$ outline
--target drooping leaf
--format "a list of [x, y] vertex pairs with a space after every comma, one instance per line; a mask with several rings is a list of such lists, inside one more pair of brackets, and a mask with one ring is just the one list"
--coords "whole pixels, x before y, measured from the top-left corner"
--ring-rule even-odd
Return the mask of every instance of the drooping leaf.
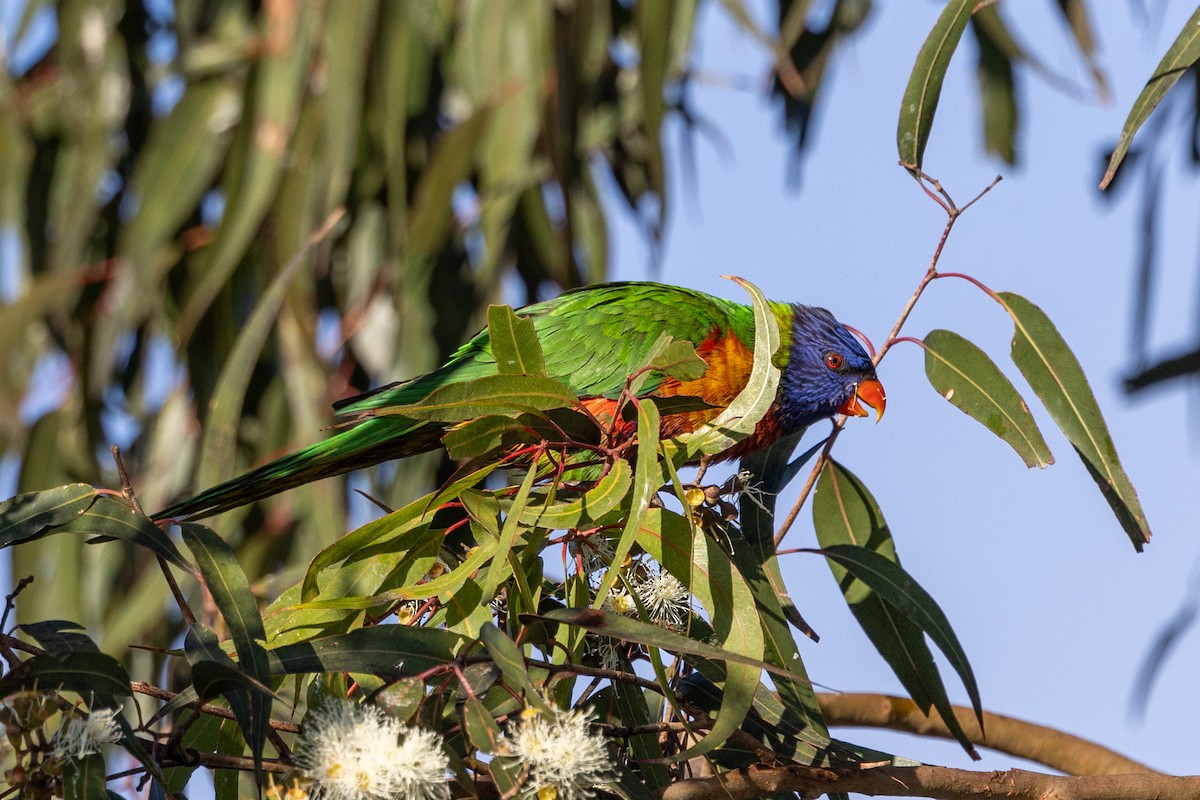
[[778, 322], [761, 290], [750, 282], [735, 276], [725, 276], [746, 290], [751, 297], [754, 314], [755, 328], [752, 369], [745, 386], [715, 419], [691, 433], [679, 438], [678, 444], [690, 455], [719, 453], [752, 433], [774, 400], [777, 392], [780, 371], [773, 363], [774, 354], [778, 350], [780, 339]]
[[[717, 640], [722, 648], [760, 663], [763, 658], [763, 632], [758, 620], [753, 596], [746, 580], [713, 538], [689, 524], [687, 520], [677, 514], [653, 508], [645, 517], [637, 538], [638, 543], [672, 575], [681, 581], [709, 613]], [[714, 726], [704, 737], [680, 754], [680, 759], [697, 757], [718, 747], [738, 728], [751, 706], [760, 678], [760, 669], [742, 663], [727, 664], [721, 707]]]
[[[582, 523], [597, 521], [618, 507], [628, 494], [633, 481], [633, 469], [626, 459], [615, 459], [607, 474], [581, 496], [571, 500], [541, 504], [532, 501], [523, 511], [520, 523], [548, 529], [565, 529], [578, 526]], [[535, 499], [548, 499], [538, 495]]]
[[70, 691], [85, 697], [94, 697], [94, 706], [108, 708], [117, 707], [120, 698], [131, 696], [129, 676], [123, 666], [109, 655], [97, 652], [75, 651], [59, 654], [38, 655], [25, 660], [0, 677], [0, 698], [6, 698], [19, 691], [36, 689], [41, 691], [54, 690]]
[[926, 374], [933, 388], [943, 397], [1010, 445], [1029, 467], [1047, 467], [1055, 461], [1024, 401], [1008, 379], [982, 350], [964, 338], [950, 331], [938, 329], [929, 333], [924, 340]]
[[0, 503], [0, 548], [37, 538], [77, 517], [88, 509], [97, 497], [97, 492], [92, 486], [84, 484], [72, 484], [49, 490], [21, 494]]
[[982, 729], [983, 723], [983, 710], [976, 679], [965, 653], [945, 614], [930, 595], [895, 561], [862, 546], [844, 544], [828, 546], [817, 552], [837, 563], [879, 595], [885, 603], [902, 611], [928, 635], [943, 653], [962, 680]]
[[419, 403], [374, 410], [371, 414], [404, 416], [409, 418], [440, 422], [455, 423], [491, 414], [510, 414], [514, 412], [528, 412], [570, 407], [578, 404], [577, 398], [566, 385], [552, 378], [520, 375], [494, 375], [445, 385], [435, 390]]
[[524, 615], [523, 620], [544, 620], [579, 627], [595, 634], [637, 643], [671, 652], [700, 656], [709, 659], [732, 662], [770, 671], [774, 674], [789, 676], [796, 678], [796, 674], [759, 660], [747, 657], [666, 629], [660, 626], [627, 617], [604, 610], [588, 608], [564, 608], [550, 610], [540, 614]]
[[[243, 746], [251, 746], [250, 741], [261, 727], [265, 741], [266, 716], [259, 724], [258, 709], [264, 701], [269, 710], [271, 697], [261, 691], [262, 682], [231, 680], [230, 675], [239, 671], [237, 664], [221, 647], [215, 632], [198, 622], [189, 627], [184, 640], [184, 651], [189, 664], [193, 671], [200, 667], [199, 686], [194, 678], [192, 686], [169, 701], [159, 713], [164, 716], [183, 706], [183, 696], [195, 693], [195, 699], [201, 699], [201, 691], [220, 692], [233, 711], [242, 742], [237, 743], [239, 751]], [[213, 665], [225, 668], [219, 671]]]
[[[930, 707], [937, 708], [954, 736], [973, 758], [979, 758], [974, 748], [954, 716], [944, 683], [927, 645], [921, 628], [869, 586], [848, 573], [844, 566], [829, 559], [829, 565], [851, 611], [874, 646], [891, 668], [919, 708], [928, 715]], [[818, 541], [824, 549], [842, 544], [861, 547], [898, 564], [894, 542], [877, 503], [860, 481], [831, 458], [825, 463], [818, 481], [813, 503], [813, 519]]]
[[[194, 523], [182, 523], [181, 527], [184, 541], [193, 554], [208, 589], [228, 628], [239, 659], [238, 668], [256, 683], [270, 687], [270, 670], [265, 648], [266, 634], [258, 606], [247, 579], [231, 548], [207, 527]], [[259, 692], [248, 692], [250, 724], [244, 732], [255, 761], [256, 770], [260, 768], [263, 748], [266, 738], [272, 699]]]
[[63, 654], [73, 652], [99, 652], [99, 647], [87, 634], [76, 632], [84, 630], [83, 626], [69, 620], [46, 620], [37, 622], [21, 624], [18, 628], [33, 639], [50, 654]]
[[269, 667], [272, 675], [290, 674], [347, 672], [372, 674], [391, 679], [416, 675], [434, 667], [450, 664], [463, 642], [462, 637], [445, 630], [397, 625], [382, 625], [356, 629], [346, 634], [316, 638], [267, 650]]
[[550, 710], [542, 696], [531, 680], [523, 658], [516, 644], [490, 621], [482, 626], [480, 640], [492, 658], [494, 663], [500, 670], [510, 688], [523, 692], [527, 704], [546, 712]]
[[517, 316], [510, 306], [493, 305], [488, 308], [488, 325], [489, 339], [499, 374], [546, 376], [546, 371], [541, 346], [532, 320]]
[[[659, 462], [659, 425], [660, 421], [656, 407], [649, 403], [638, 403], [638, 445], [632, 489], [629, 495], [628, 513], [620, 535], [614, 545], [613, 564], [621, 564], [629, 554], [645, 516], [648, 512], [650, 501], [662, 484]], [[606, 571], [595, 593], [593, 608], [600, 608], [619, 577], [619, 570], [611, 569]]]
[[950, 61], [960, 42], [963, 33], [976, 5], [976, 0], [949, 0], [919, 51], [904, 92], [898, 121], [897, 140], [900, 162], [907, 167], [921, 170], [925, 150], [940, 97], [942, 86]]
[[127, 541], [145, 548], [169, 562], [192, 574], [196, 574], [196, 568], [188, 562], [167, 534], [147, 517], [134, 511], [128, 504], [106, 495], [98, 495], [94, 503], [83, 513], [51, 532], [98, 537], [99, 540], [116, 539]]
[[1082, 367], [1057, 329], [1041, 309], [1019, 295], [1002, 291], [996, 297], [1013, 319], [1015, 328], [1012, 343], [1012, 358], [1061, 430], [1073, 446], [1138, 551], [1150, 540], [1151, 532], [1133, 485], [1122, 467], [1109, 431]]
[[78, 758], [68, 759], [63, 766], [62, 785], [65, 800], [108, 800], [109, 796], [106, 787], [106, 772], [104, 756], [98, 752]]
[[1102, 190], [1109, 186], [1128, 152], [1134, 136], [1174, 84], [1200, 59], [1200, 7], [1189, 18], [1172, 44], [1164, 55], [1131, 108], [1100, 184]]
[[748, 581], [763, 632], [766, 661], [803, 676], [798, 679], [776, 674], [773, 678], [783, 709], [781, 719], [794, 730], [807, 732], [819, 739], [828, 739], [829, 733], [800, 654], [800, 649], [792, 630], [794, 626], [816, 640], [816, 634], [800, 615], [787, 591], [775, 552], [775, 506], [778, 493], [794, 473], [790, 465], [810, 457], [822, 444], [817, 444], [807, 454], [793, 460], [791, 456], [802, 434], [794, 434], [777, 441], [767, 448], [744, 459], [741, 464], [747, 484], [739, 498], [742, 538], [731, 547], [732, 558]]

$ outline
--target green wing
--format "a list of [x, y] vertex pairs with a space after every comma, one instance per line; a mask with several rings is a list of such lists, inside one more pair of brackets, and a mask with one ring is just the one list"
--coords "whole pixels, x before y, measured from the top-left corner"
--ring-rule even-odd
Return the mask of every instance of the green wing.
[[[582, 288], [517, 311], [533, 321], [541, 345], [548, 374], [569, 386], [577, 394], [588, 397], [614, 397], [622, 390], [631, 370], [643, 361], [662, 332], [698, 345], [715, 329], [730, 330], [748, 344], [753, 342], [753, 317], [750, 307], [691, 290], [658, 284], [630, 282]], [[486, 328], [453, 354], [448, 364], [429, 374], [381, 388], [340, 403], [337, 407], [340, 414], [353, 416], [375, 410], [418, 402], [441, 385], [497, 374]], [[654, 392], [653, 380], [643, 391]]]

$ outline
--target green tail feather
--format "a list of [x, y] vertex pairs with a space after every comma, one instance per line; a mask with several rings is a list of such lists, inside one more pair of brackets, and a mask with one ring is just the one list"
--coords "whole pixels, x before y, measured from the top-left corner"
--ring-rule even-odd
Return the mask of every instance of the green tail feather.
[[218, 485], [153, 515], [151, 519], [198, 518], [214, 515], [271, 496], [312, 481], [341, 474], [394, 459], [432, 450], [439, 445], [441, 430], [437, 427], [395, 417], [378, 417], [363, 422], [308, 447], [275, 460], [239, 477]]

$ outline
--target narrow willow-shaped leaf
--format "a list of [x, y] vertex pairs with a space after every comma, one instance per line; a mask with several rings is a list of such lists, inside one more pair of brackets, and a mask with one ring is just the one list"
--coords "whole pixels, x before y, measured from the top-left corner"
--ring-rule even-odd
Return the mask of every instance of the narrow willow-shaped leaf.
[[1200, 8], [1197, 9], [1188, 20], [1156, 68], [1131, 108], [1100, 184], [1101, 189], [1107, 188], [1127, 154], [1134, 136], [1170, 89], [1200, 58]]
[[395, 625], [380, 625], [356, 629], [345, 634], [318, 638], [274, 648], [267, 652], [271, 674], [327, 673], [348, 672], [372, 674], [391, 679], [417, 675], [431, 668], [451, 663], [464, 640], [459, 636], [446, 630]]
[[655, 354], [648, 364], [653, 369], [682, 381], [696, 380], [704, 375], [708, 368], [708, 364], [698, 355], [693, 344], [686, 341], [672, 339], [660, 349], [656, 349]]
[[73, 652], [99, 652], [99, 646], [86, 634], [77, 632], [85, 629], [77, 623], [67, 620], [46, 620], [37, 622], [21, 624], [16, 626], [41, 646], [47, 653], [55, 655]]
[[[656, 407], [650, 403], [638, 403], [637, 456], [634, 471], [633, 486], [629, 496], [628, 514], [620, 536], [614, 545], [613, 564], [621, 564], [629, 554], [649, 507], [650, 501], [662, 484], [659, 466], [659, 428], [660, 420]], [[593, 607], [599, 610], [620, 575], [619, 569], [609, 569], [605, 574], [595, 593]]]
[[492, 623], [486, 623], [481, 627], [480, 641], [486, 648], [494, 663], [500, 670], [510, 688], [521, 691], [524, 695], [526, 703], [545, 712], [550, 711], [541, 694], [531, 680], [519, 648], [511, 639]]
[[491, 104], [479, 108], [466, 120], [438, 140], [431, 158], [420, 175], [409, 216], [407, 243], [413, 259], [427, 259], [432, 257], [442, 245], [448, 233], [453, 207], [451, 200], [453, 192], [468, 176], [480, 137], [486, 129], [493, 112]]
[[1012, 343], [1012, 358], [1064, 434], [1076, 450], [1138, 552], [1152, 535], [1135, 490], [1121, 464], [1106, 424], [1081, 366], [1062, 336], [1042, 310], [1020, 295], [1003, 292], [996, 296], [1013, 319], [1015, 327]]
[[755, 327], [752, 370], [746, 385], [715, 419], [691, 433], [676, 440], [689, 455], [714, 454], [727, 449], [754, 431], [756, 425], [766, 413], [777, 393], [780, 371], [773, 363], [774, 356], [779, 347], [780, 337], [778, 322], [761, 290], [750, 282], [735, 276], [724, 276], [735, 282], [750, 294], [754, 313]]
[[979, 84], [979, 94], [983, 117], [984, 144], [986, 151], [999, 157], [1009, 164], [1017, 162], [1016, 141], [1020, 110], [1016, 97], [1013, 61], [1015, 57], [1001, 49], [1008, 42], [997, 42], [990, 34], [995, 26], [1004, 31], [1004, 23], [995, 10], [995, 6], [989, 6], [994, 24], [990, 26], [977, 24], [981, 16], [975, 15], [972, 27], [978, 46], [979, 52], [976, 73]]
[[136, 512], [127, 504], [109, 496], [99, 495], [86, 512], [51, 532], [100, 537], [104, 539], [121, 539], [143, 547], [192, 574], [197, 574], [196, 569], [181, 553], [166, 533], [145, 516]]
[[38, 655], [23, 661], [0, 678], [0, 697], [8, 697], [22, 690], [61, 690], [70, 691], [85, 697], [94, 697], [94, 707], [118, 707], [118, 698], [131, 696], [129, 676], [122, 665], [109, 655], [96, 652], [77, 651], [68, 653]]
[[[920, 627], [866, 584], [850, 575], [843, 566], [829, 559], [829, 565], [851, 611], [874, 646], [889, 665], [918, 707], [927, 715], [931, 707], [937, 708], [951, 732], [969, 754], [977, 759], [978, 755], [954, 716], [946, 689]], [[877, 503], [860, 481], [831, 459], [822, 469], [813, 503], [813, 519], [818, 541], [823, 548], [846, 544], [862, 547], [898, 564], [894, 542]]]
[[1102, 100], [1110, 99], [1108, 80], [1098, 61], [1096, 40], [1088, 16], [1087, 6], [1083, 0], [1058, 0], [1058, 5], [1066, 23], [1070, 28], [1081, 55], [1086, 61]]
[[96, 489], [86, 484], [72, 484], [49, 490], [21, 494], [0, 503], [0, 548], [34, 539], [84, 513], [97, 497]]
[[63, 766], [62, 785], [64, 800], [109, 800], [106, 785], [106, 768], [104, 756], [98, 752], [86, 756], [67, 759]]
[[[256, 683], [270, 687], [269, 663], [263, 644], [266, 638], [263, 622], [247, 578], [230, 547], [207, 527], [194, 523], [182, 523], [181, 528], [184, 541], [193, 554], [208, 589], [229, 630], [239, 661], [238, 668]], [[252, 691], [249, 698], [250, 728], [243, 731], [251, 748], [257, 770], [261, 764], [262, 753], [267, 733], [272, 698]]]
[[520, 524], [520, 519], [528, 500], [538, 473], [538, 465], [533, 465], [527, 470], [526, 475], [519, 487], [506, 516], [494, 552], [498, 555], [488, 565], [480, 583], [483, 600], [490, 603], [501, 584], [513, 572], [507, 556], [527, 529]]
[[875, 592], [888, 604], [902, 611], [938, 645], [962, 680], [982, 730], [983, 724], [983, 709], [975, 676], [964, 651], [948, 620], [936, 602], [898, 563], [866, 548], [855, 545], [831, 545], [817, 552], [836, 562]]
[[583, 522], [594, 522], [618, 507], [627, 495], [632, 484], [633, 469], [627, 460], [616, 459], [606, 475], [580, 497], [569, 501], [540, 505], [533, 501], [524, 509], [521, 519], [522, 524], [533, 525], [547, 529], [564, 529], [578, 526]]
[[585, 608], [560, 608], [537, 614], [524, 615], [523, 620], [545, 620], [579, 627], [596, 634], [641, 644], [654, 648], [726, 662], [733, 662], [769, 671], [773, 674], [797, 678], [796, 674], [759, 660], [747, 657], [666, 629], [660, 626], [599, 609]]
[[455, 423], [490, 414], [510, 414], [514, 412], [530, 412], [575, 406], [579, 401], [565, 384], [552, 378], [520, 375], [494, 375], [448, 384], [433, 391], [423, 400], [416, 404], [375, 409], [367, 415], [395, 415], [416, 419], [440, 422]]
[[473, 419], [453, 428], [444, 435], [442, 441], [447, 453], [452, 459], [459, 460], [478, 457], [489, 453], [501, 446], [506, 435], [515, 434], [523, 430], [524, 426], [520, 420], [509, 415], [492, 414]]
[[897, 140], [900, 162], [907, 167], [920, 169], [936, 111], [945, 74], [976, 4], [976, 0], [951, 0], [945, 7], [919, 51], [903, 95], [898, 123]]
[[1008, 379], [982, 349], [952, 331], [938, 329], [929, 333], [924, 340], [926, 374], [933, 388], [943, 397], [1010, 445], [1029, 467], [1046, 467], [1055, 461], [1024, 401]]
[[[638, 536], [638, 543], [672, 575], [681, 581], [709, 613], [717, 640], [724, 649], [761, 662], [764, 650], [763, 635], [752, 593], [745, 579], [717, 543], [678, 514], [662, 509], [652, 509], [647, 514]], [[727, 668], [721, 709], [714, 726], [705, 737], [680, 754], [679, 759], [693, 758], [711, 751], [724, 742], [739, 726], [751, 707], [760, 676], [758, 669], [739, 663], [730, 663]]]
[[[160, 710], [160, 714], [172, 713], [182, 706], [180, 699], [184, 694], [195, 693], [197, 699], [206, 699], [204, 691], [220, 692], [233, 711], [242, 742], [237, 743], [239, 750], [249, 744], [261, 727], [265, 739], [266, 716], [259, 716], [259, 707], [265, 702], [269, 706], [271, 698], [260, 691], [261, 682], [248, 683], [229, 680], [228, 671], [237, 671], [237, 664], [222, 648], [215, 632], [200, 622], [189, 626], [184, 641], [184, 652], [194, 675], [193, 684], [187, 690], [171, 700]], [[210, 667], [220, 665], [226, 669], [220, 673]], [[201, 673], [196, 680], [195, 674], [198, 667]]]
[[535, 376], [546, 376], [546, 371], [542, 351], [532, 320], [515, 315], [511, 307], [504, 305], [491, 305], [488, 310], [488, 332], [491, 349], [499, 374], [519, 374]]
[[322, 572], [333, 565], [351, 558], [405, 534], [415, 528], [428, 523], [441, 505], [455, 499], [493, 469], [494, 465], [475, 473], [470, 473], [446, 486], [434, 499], [422, 498], [350, 532], [318, 553], [311, 561], [301, 585], [301, 601], [309, 601], [319, 594], [319, 578]]

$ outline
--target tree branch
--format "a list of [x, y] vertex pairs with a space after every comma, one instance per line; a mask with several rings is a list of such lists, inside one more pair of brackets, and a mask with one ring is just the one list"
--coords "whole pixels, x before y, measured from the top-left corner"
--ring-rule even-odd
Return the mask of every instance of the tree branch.
[[807, 800], [834, 791], [859, 793], [870, 796], [922, 797], [934, 800], [968, 800], [972, 798], [1006, 798], [1010, 800], [1194, 800], [1200, 796], [1200, 776], [1177, 777], [1161, 775], [1054, 776], [1023, 770], [981, 772], [934, 766], [906, 767], [880, 767], [834, 770], [792, 765], [772, 767], [753, 766], [705, 778], [680, 781], [666, 788], [662, 800], [748, 800], [784, 792], [797, 792]]
[[[954, 706], [956, 716], [970, 742], [1010, 755], [1030, 760], [1070, 775], [1125, 775], [1132, 774], [1155, 775], [1159, 773], [1147, 766], [1097, 744], [1049, 727], [989, 712], [984, 713], [985, 738], [981, 732], [973, 711], [967, 707]], [[826, 723], [832, 727], [862, 727], [883, 728], [948, 739], [954, 739], [936, 709], [927, 717], [911, 699], [877, 694], [841, 694], [821, 693], [818, 698]]]

